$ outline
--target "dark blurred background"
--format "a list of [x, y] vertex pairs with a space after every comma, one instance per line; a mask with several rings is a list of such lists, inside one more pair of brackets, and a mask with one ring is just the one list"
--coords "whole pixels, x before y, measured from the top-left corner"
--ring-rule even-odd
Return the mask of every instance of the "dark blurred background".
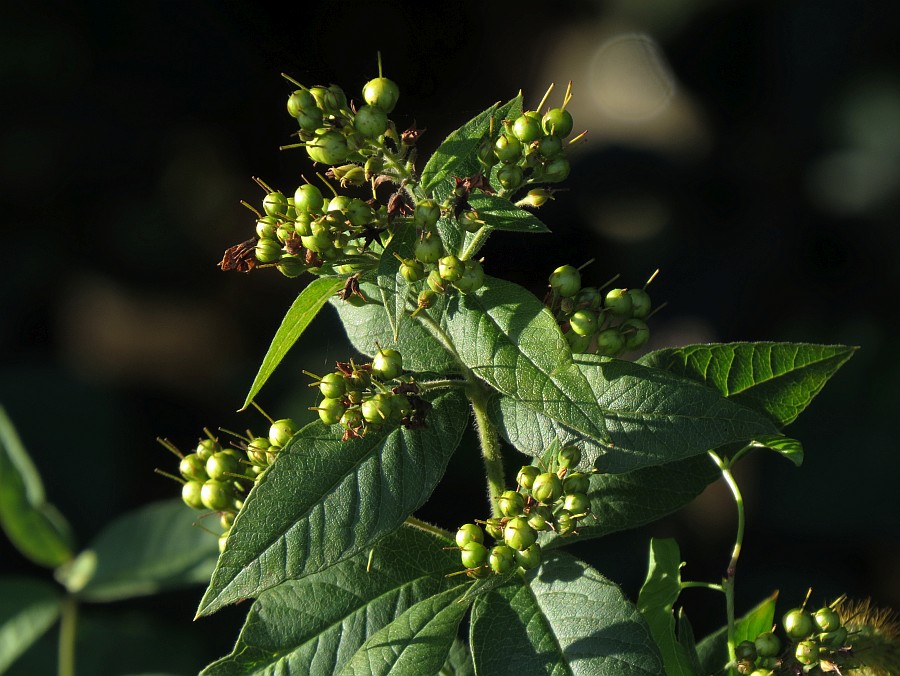
[[[705, 341], [782, 340], [853, 344], [861, 348], [789, 432], [804, 441], [808, 459], [799, 471], [779, 457], [754, 456], [740, 468], [749, 522], [738, 582], [739, 612], [779, 588], [785, 608], [799, 603], [811, 585], [814, 604], [844, 592], [900, 608], [900, 524], [896, 486], [900, 471], [895, 430], [900, 370], [893, 344], [898, 319], [900, 179], [900, 6], [893, 2], [688, 0], [424, 5], [376, 0], [293, 4], [289, 11], [256, 2], [5, 3], [0, 15], [0, 184], [4, 282], [0, 286], [0, 397], [44, 477], [49, 498], [70, 518], [84, 546], [114, 514], [179, 493], [176, 484], [153, 473], [155, 466], [175, 472], [176, 460], [153, 441], [162, 435], [186, 449], [208, 428], [264, 428], [256, 413], [235, 414], [281, 317], [308, 277], [290, 281], [273, 272], [223, 273], [216, 266], [225, 248], [252, 236], [253, 217], [238, 201], [260, 202], [262, 193], [249, 177], [259, 176], [290, 194], [312, 166], [303, 150], [278, 151], [297, 127], [283, 107], [292, 88], [279, 74], [285, 72], [307, 85], [338, 83], [354, 98], [377, 71], [376, 52], [402, 91], [393, 119], [426, 128], [419, 150], [426, 157], [450, 131], [495, 101], [524, 92], [527, 106], [536, 106], [551, 81], [557, 106], [568, 80], [574, 80], [571, 112], [587, 136], [571, 153], [573, 173], [556, 200], [538, 213], [555, 233], [541, 236], [495, 235], [484, 250], [487, 272], [509, 277], [540, 294], [553, 267], [597, 258], [585, 272], [587, 283], [600, 284], [617, 272], [625, 286], [640, 286], [657, 267], [662, 271], [650, 289], [655, 302], [669, 305], [653, 318], [651, 348]], [[648, 536], [675, 536], [682, 545], [685, 578], [718, 580], [730, 553], [735, 509], [718, 484], [681, 514], [652, 527], [581, 546], [577, 550], [634, 595], [644, 576]], [[180, 661], [158, 647], [136, 668], [191, 672], [231, 648], [245, 608], [190, 624], [200, 589], [151, 601], [98, 608], [90, 618], [113, 617], [118, 630], [149, 638], [157, 625], [185, 642]], [[302, 369], [322, 372], [350, 354], [339, 325], [328, 309], [286, 360], [258, 400], [272, 415], [308, 420], [313, 397]], [[462, 448], [425, 516], [448, 527], [486, 512], [482, 487], [467, 485], [475, 449]], [[683, 599], [699, 636], [721, 624], [723, 604], [707, 592], [689, 591]], [[1, 571], [42, 575], [2, 541]]]

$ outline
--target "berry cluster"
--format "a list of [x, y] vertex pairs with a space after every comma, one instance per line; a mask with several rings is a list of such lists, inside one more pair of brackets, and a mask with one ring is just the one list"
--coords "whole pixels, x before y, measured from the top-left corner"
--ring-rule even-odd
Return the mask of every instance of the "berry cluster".
[[753, 641], [743, 641], [735, 647], [738, 673], [754, 676], [772, 676], [776, 674], [818, 674], [832, 672], [840, 673], [840, 669], [853, 666], [853, 656], [848, 642], [849, 632], [843, 624], [839, 612], [832, 605], [821, 608], [812, 614], [801, 607], [789, 610], [783, 617], [782, 626], [789, 643], [783, 650], [782, 642], [774, 632], [763, 632]]
[[496, 167], [495, 184], [500, 186], [501, 195], [510, 195], [525, 185], [561, 182], [569, 176], [570, 164], [565, 155], [564, 141], [573, 131], [573, 118], [566, 108], [571, 98], [571, 86], [570, 82], [561, 107], [549, 109], [546, 113], [540, 113], [550, 89], [536, 110], [527, 111], [517, 118], [504, 120], [499, 134], [486, 136], [477, 151], [478, 160], [489, 173]]
[[[523, 466], [517, 475], [518, 489], [505, 491], [497, 500], [501, 516], [489, 518], [484, 522], [484, 530], [474, 522], [465, 524], [457, 530], [456, 542], [461, 554], [461, 561], [469, 577], [483, 577], [492, 573], [503, 574], [518, 568], [524, 571], [538, 566], [541, 561], [541, 547], [537, 541], [538, 533], [552, 531], [564, 536], [575, 531], [578, 521], [590, 513], [590, 501], [588, 497], [589, 474], [571, 470], [579, 465], [582, 453], [577, 447], [569, 446], [550, 454], [547, 472], [534, 465]], [[483, 543], [485, 530], [496, 542], [490, 550]]]
[[223, 530], [219, 543], [222, 550], [236, 514], [242, 506], [244, 497], [263, 470], [273, 462], [278, 452], [292, 437], [296, 431], [296, 425], [290, 418], [272, 421], [267, 437], [254, 437], [250, 434], [238, 442], [238, 448], [225, 448], [211, 435], [199, 442], [193, 453], [183, 454], [169, 441], [159, 440], [165, 447], [180, 456], [179, 471], [182, 478], [182, 499], [189, 506], [197, 510], [208, 510], [219, 513], [221, 526]]
[[549, 279], [549, 290], [545, 302], [554, 313], [573, 353], [595, 353], [601, 356], [613, 357], [641, 347], [649, 340], [650, 333], [646, 321], [651, 312], [651, 301], [645, 287], [638, 289], [613, 288], [604, 294], [597, 287], [582, 287], [580, 270], [570, 265], [563, 265], [554, 270]]
[[363, 437], [368, 430], [376, 429], [387, 423], [399, 423], [411, 429], [424, 427], [427, 414], [431, 407], [430, 403], [417, 395], [419, 391], [418, 385], [410, 379], [402, 378], [402, 356], [398, 351], [386, 348], [378, 350], [371, 363], [337, 362], [337, 370], [320, 378], [314, 374], [308, 374], [317, 379], [310, 387], [318, 387], [323, 398], [313, 410], [317, 410], [321, 421], [328, 425], [340, 424], [344, 430], [342, 440]]

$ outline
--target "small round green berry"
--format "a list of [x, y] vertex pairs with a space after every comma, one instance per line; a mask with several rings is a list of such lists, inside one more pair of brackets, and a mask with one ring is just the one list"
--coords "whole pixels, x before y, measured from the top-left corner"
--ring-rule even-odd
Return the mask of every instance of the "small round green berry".
[[550, 110], [543, 116], [542, 125], [545, 133], [561, 138], [567, 137], [572, 131], [574, 123], [571, 114], [564, 109], [559, 108], [555, 108]]
[[630, 317], [632, 312], [633, 306], [632, 297], [628, 294], [628, 290], [619, 288], [610, 290], [606, 295], [605, 300], [605, 306], [608, 311], [615, 316], [620, 317]]
[[735, 648], [735, 655], [738, 660], [744, 660], [752, 662], [756, 660], [757, 654], [757, 650], [753, 641], [745, 640], [738, 644]]
[[242, 474], [242, 468], [239, 460], [230, 453], [222, 451], [212, 455], [207, 461], [205, 466], [206, 472], [210, 479], [217, 480], [227, 480], [229, 475], [238, 475]]
[[781, 647], [781, 642], [778, 636], [774, 633], [770, 631], [761, 634], [757, 636], [754, 642], [758, 656], [763, 657], [773, 657], [779, 654]]
[[563, 488], [566, 494], [577, 493], [587, 493], [589, 489], [590, 476], [587, 474], [579, 472], [572, 472], [567, 473], [563, 481]]
[[506, 164], [498, 169], [497, 176], [497, 181], [506, 192], [513, 192], [523, 185], [525, 179], [522, 167], [516, 164]]
[[540, 120], [531, 115], [525, 114], [516, 119], [513, 123], [512, 128], [512, 132], [518, 140], [525, 144], [530, 144], [544, 135]]
[[562, 182], [568, 177], [571, 168], [568, 160], [564, 157], [556, 157], [543, 166], [541, 181], [549, 183]]
[[289, 97], [286, 105], [289, 115], [295, 118], [299, 116], [304, 109], [313, 108], [317, 105], [315, 99], [307, 90], [300, 89], [293, 92]]
[[396, 350], [388, 348], [381, 349], [374, 355], [371, 368], [372, 375], [384, 381], [391, 380], [402, 374], [403, 370], [403, 359], [401, 353]]
[[269, 216], [263, 216], [262, 218], [258, 219], [255, 230], [258, 238], [274, 239], [277, 237], [278, 221], [276, 218]]
[[624, 349], [625, 345], [625, 340], [620, 332], [617, 328], [611, 327], [601, 331], [596, 335], [597, 355], [613, 357], [621, 353]]
[[473, 541], [469, 541], [464, 544], [461, 549], [461, 559], [463, 566], [468, 569], [481, 567], [488, 561], [489, 553], [486, 547], [479, 542]]
[[209, 478], [206, 472], [205, 465], [205, 461], [196, 453], [191, 453], [183, 457], [179, 464], [179, 471], [182, 476], [190, 481], [204, 481]]
[[217, 511], [228, 509], [231, 505], [235, 497], [233, 489], [229, 482], [210, 479], [202, 484], [200, 496], [203, 506], [210, 510]]
[[255, 255], [257, 260], [261, 263], [270, 263], [278, 260], [282, 254], [282, 244], [276, 239], [271, 239], [265, 238], [258, 241], [255, 248]]
[[560, 296], [565, 297], [571, 297], [576, 295], [581, 287], [581, 276], [579, 271], [574, 267], [570, 265], [564, 265], [557, 268], [550, 276], [549, 282], [550, 288]]
[[360, 410], [367, 423], [378, 425], [389, 419], [392, 413], [392, 407], [389, 400], [386, 399], [384, 394], [380, 393], [373, 398], [364, 400], [360, 405]]
[[582, 287], [579, 291], [574, 300], [577, 307], [595, 310], [599, 310], [602, 304], [602, 297], [599, 291], [596, 287]]
[[412, 259], [402, 261], [399, 270], [400, 276], [409, 283], [414, 283], [420, 281], [424, 276], [424, 265], [419, 261]]
[[275, 191], [267, 194], [263, 201], [263, 208], [267, 216], [276, 217], [284, 217], [287, 211], [288, 205], [287, 199], [285, 195], [279, 191]]
[[399, 98], [399, 89], [398, 85], [388, 78], [383, 77], [379, 77], [371, 80], [365, 84], [362, 91], [363, 97], [367, 104], [378, 107], [386, 113], [392, 112]]
[[364, 419], [359, 408], [348, 408], [343, 414], [339, 422], [345, 429], [352, 430], [360, 430], [364, 425]]
[[486, 520], [485, 525], [485, 529], [488, 534], [489, 535], [496, 540], [502, 539], [503, 535], [502, 519], [497, 517], [493, 517]]
[[345, 211], [347, 219], [351, 225], [358, 228], [369, 224], [375, 221], [376, 215], [374, 210], [371, 206], [361, 199], [357, 198], [353, 198], [348, 203]]
[[583, 354], [588, 352], [591, 345], [592, 336], [581, 335], [571, 330], [564, 334], [567, 342], [573, 354]]
[[434, 227], [439, 219], [441, 214], [440, 206], [433, 199], [424, 199], [417, 203], [414, 210], [414, 222], [417, 227], [428, 230]]
[[551, 135], [546, 135], [537, 140], [537, 145], [536, 147], [538, 155], [546, 160], [551, 160], [559, 156], [562, 151], [562, 142], [559, 137]]
[[451, 283], [455, 282], [461, 278], [465, 269], [463, 262], [456, 256], [451, 254], [439, 259], [438, 266], [440, 277], [444, 280]]
[[534, 530], [540, 532], [548, 529], [553, 518], [552, 511], [548, 506], [531, 506], [528, 516], [528, 523]]
[[515, 551], [515, 558], [516, 562], [523, 570], [529, 570], [535, 568], [540, 565], [542, 552], [540, 544], [535, 543], [522, 551]]
[[443, 245], [440, 239], [429, 231], [420, 239], [416, 243], [414, 249], [414, 255], [415, 259], [425, 264], [437, 263], [443, 253]]
[[304, 108], [297, 116], [298, 123], [301, 129], [307, 132], [313, 132], [322, 127], [324, 118], [323, 113], [318, 107], [312, 107], [310, 108]]
[[340, 164], [346, 160], [350, 153], [346, 137], [338, 131], [323, 128], [316, 131], [315, 139], [309, 142], [306, 147], [309, 157], [315, 162], [331, 165]]
[[186, 505], [194, 509], [201, 510], [205, 507], [202, 500], [202, 494], [203, 482], [198, 480], [191, 480], [186, 482], [182, 486], [182, 499]]
[[226, 532], [219, 536], [218, 541], [218, 549], [220, 554], [224, 552], [226, 547], [229, 533]]
[[463, 273], [461, 277], [452, 284], [462, 293], [466, 294], [475, 292], [484, 285], [484, 273], [482, 265], [479, 261], [473, 259], [469, 259], [463, 262]]
[[300, 213], [321, 213], [324, 205], [324, 198], [321, 192], [315, 185], [304, 183], [297, 188], [294, 194], [294, 201], [295, 209]]
[[582, 493], [573, 493], [565, 495], [563, 508], [576, 517], [589, 513], [591, 508], [590, 505], [590, 500], [586, 494]]
[[438, 269], [434, 269], [429, 274], [426, 281], [429, 287], [434, 293], [442, 294], [446, 292], [449, 285], [447, 281], [442, 278]]
[[552, 196], [552, 192], [543, 188], [533, 188], [520, 200], [515, 204], [518, 206], [526, 206], [534, 208], [540, 208], [549, 200], [555, 199]]
[[491, 549], [489, 559], [489, 564], [492, 570], [498, 574], [503, 574], [512, 570], [516, 564], [516, 552], [510, 547], [506, 545], [497, 545]]
[[505, 163], [513, 163], [518, 161], [522, 155], [523, 148], [522, 144], [515, 136], [506, 134], [501, 134], [494, 143], [494, 153], [500, 162]]
[[230, 530], [233, 525], [236, 515], [236, 513], [232, 512], [225, 512], [220, 515], [220, 524], [222, 528], [226, 531]]
[[640, 348], [648, 342], [650, 336], [650, 332], [646, 323], [641, 319], [633, 318], [624, 321], [617, 329], [624, 340], [624, 349], [628, 351]]
[[341, 419], [346, 409], [346, 407], [342, 400], [335, 398], [323, 398], [317, 409], [320, 418], [323, 423], [327, 425], [337, 424]]
[[501, 514], [505, 516], [512, 517], [520, 515], [523, 511], [525, 502], [523, 496], [519, 492], [511, 490], [506, 490], [498, 499], [498, 507]]
[[810, 614], [798, 607], [787, 612], [783, 617], [782, 624], [784, 630], [788, 637], [794, 640], [800, 640], [808, 637], [815, 631], [815, 624]]
[[797, 643], [794, 654], [797, 661], [802, 664], [807, 666], [816, 664], [819, 660], [819, 646], [817, 642], [813, 640], [802, 640]]
[[551, 472], [547, 472], [538, 475], [534, 480], [532, 487], [532, 496], [539, 502], [547, 504], [553, 504], [562, 494], [562, 482], [556, 474]]
[[418, 294], [417, 301], [418, 310], [417, 311], [430, 308], [438, 298], [437, 293], [430, 289], [425, 289]]
[[388, 127], [388, 118], [386, 112], [379, 107], [370, 105], [362, 105], [356, 113], [354, 120], [354, 128], [364, 137], [370, 139], [374, 139], [384, 134]]
[[826, 633], [834, 631], [841, 627], [841, 622], [839, 614], [832, 608], [826, 606], [821, 608], [814, 613], [813, 618], [816, 625], [821, 631]]
[[287, 444], [297, 431], [296, 424], [290, 419], [281, 419], [272, 423], [269, 430], [268, 438], [272, 446], [282, 447]]
[[534, 544], [537, 536], [535, 532], [528, 523], [527, 519], [523, 517], [516, 517], [509, 520], [506, 524], [503, 534], [505, 543], [514, 549], [522, 551]]
[[638, 319], [646, 319], [650, 313], [651, 307], [651, 300], [649, 294], [643, 289], [629, 289], [627, 292], [632, 302], [631, 316]]
[[560, 535], [565, 535], [574, 531], [576, 524], [576, 519], [568, 512], [563, 510], [563, 511], [556, 515], [557, 530]]
[[485, 224], [476, 210], [468, 209], [461, 212], [457, 220], [466, 232], [474, 233], [481, 229]]
[[539, 468], [531, 465], [522, 466], [517, 475], [516, 480], [519, 486], [528, 490], [531, 489], [535, 478], [540, 474]]
[[301, 275], [306, 271], [308, 267], [303, 259], [296, 255], [285, 254], [276, 262], [276, 267], [280, 273], [289, 278], [295, 278]]
[[318, 385], [320, 391], [323, 397], [333, 399], [342, 397], [346, 393], [347, 385], [346, 379], [342, 373], [336, 372], [332, 372], [323, 376]]
[[566, 468], [575, 467], [581, 462], [582, 456], [581, 450], [576, 446], [568, 446], [561, 448], [557, 455], [557, 463], [560, 468]]
[[484, 534], [482, 530], [477, 524], [471, 523], [466, 523], [459, 528], [456, 534], [455, 539], [457, 546], [462, 547], [469, 542], [483, 543], [484, 539]]

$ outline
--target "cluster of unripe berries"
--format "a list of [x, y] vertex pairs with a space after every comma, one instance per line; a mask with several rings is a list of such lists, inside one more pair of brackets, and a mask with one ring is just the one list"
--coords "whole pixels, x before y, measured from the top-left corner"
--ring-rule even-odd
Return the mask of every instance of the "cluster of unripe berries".
[[377, 350], [371, 363], [337, 362], [337, 370], [320, 378], [310, 373], [318, 380], [310, 387], [318, 387], [323, 398], [315, 408], [322, 422], [328, 425], [340, 424], [344, 431], [343, 440], [364, 437], [367, 431], [379, 428], [383, 425], [397, 423], [409, 428], [422, 428], [425, 424], [425, 419], [431, 406], [428, 402], [417, 395], [419, 388], [411, 379], [403, 379], [402, 355], [396, 350], [386, 348]]
[[550, 290], [545, 301], [556, 317], [573, 353], [595, 353], [601, 356], [613, 357], [641, 347], [649, 340], [650, 333], [646, 321], [651, 311], [651, 300], [645, 288], [614, 288], [604, 293], [596, 287], [582, 287], [580, 270], [570, 265], [563, 265], [554, 270], [549, 279]]
[[739, 673], [754, 676], [773, 676], [777, 674], [809, 674], [833, 672], [840, 673], [840, 668], [847, 666], [852, 659], [847, 628], [843, 626], [839, 613], [833, 607], [825, 606], [813, 613], [800, 608], [791, 609], [783, 616], [782, 627], [788, 639], [788, 645], [783, 649], [782, 642], [774, 632], [761, 633], [754, 641], [744, 641], [736, 646], [736, 666]]
[[543, 103], [535, 110], [525, 112], [517, 118], [504, 120], [499, 134], [485, 136], [476, 154], [479, 161], [488, 173], [497, 165], [495, 179], [504, 195], [512, 194], [524, 185], [561, 182], [569, 176], [570, 164], [565, 155], [565, 140], [573, 132], [573, 118], [565, 108], [572, 94], [568, 89], [562, 107], [552, 108], [542, 114], [538, 112]]
[[182, 456], [179, 465], [179, 472], [183, 480], [182, 489], [182, 500], [195, 510], [206, 510], [219, 513], [223, 532], [219, 539], [220, 549], [223, 548], [235, 516], [242, 506], [244, 497], [263, 470], [273, 462], [277, 454], [297, 431], [295, 423], [289, 419], [273, 420], [267, 437], [254, 437], [250, 435], [240, 442], [240, 448], [224, 447], [212, 436], [201, 440], [194, 451], [188, 454], [182, 454], [168, 442], [162, 442], [166, 447]]
[[[540, 532], [552, 532], [562, 535], [572, 533], [580, 520], [590, 513], [590, 501], [587, 495], [589, 487], [589, 474], [571, 470], [581, 461], [581, 452], [577, 447], [567, 446], [551, 456], [550, 467], [545, 471], [534, 465], [523, 466], [517, 475], [518, 489], [505, 491], [497, 500], [500, 516], [490, 518], [483, 522], [484, 528], [475, 523], [467, 523], [459, 528], [455, 538], [466, 574], [476, 578], [507, 573], [517, 568], [524, 571], [538, 566], [541, 561], [541, 548], [537, 540]], [[485, 543], [485, 531], [496, 542], [490, 549]]]
[[388, 222], [386, 206], [374, 207], [363, 199], [336, 194], [328, 200], [314, 184], [304, 183], [298, 187], [292, 197], [286, 197], [281, 191], [269, 190], [263, 201], [263, 213], [259, 215], [256, 226], [257, 240], [253, 254], [259, 263], [274, 265], [286, 277], [295, 277], [307, 271], [319, 273], [323, 264], [328, 262], [338, 274], [350, 274], [376, 266], [379, 256], [367, 249], [374, 240], [380, 244], [380, 236], [387, 232]]

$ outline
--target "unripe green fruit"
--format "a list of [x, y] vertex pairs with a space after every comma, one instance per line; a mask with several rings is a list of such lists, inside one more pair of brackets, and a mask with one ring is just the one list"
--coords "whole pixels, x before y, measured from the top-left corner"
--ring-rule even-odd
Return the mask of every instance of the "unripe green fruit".
[[304, 108], [300, 111], [296, 118], [301, 129], [307, 132], [313, 132], [322, 127], [324, 118], [323, 113], [318, 107]]
[[273, 217], [269, 216], [265, 216], [257, 221], [256, 230], [257, 237], [262, 238], [275, 239], [278, 226], [278, 221]]
[[565, 535], [573, 531], [576, 526], [576, 520], [568, 511], [562, 511], [556, 515], [557, 529], [560, 535]]
[[628, 351], [640, 348], [648, 342], [650, 334], [647, 324], [641, 319], [632, 318], [624, 321], [617, 329], [624, 340], [624, 349]]
[[556, 157], [543, 166], [541, 181], [549, 183], [562, 182], [567, 178], [570, 172], [570, 162], [564, 157]]
[[504, 529], [504, 539], [505, 543], [517, 551], [522, 551], [533, 545], [536, 539], [536, 532], [529, 525], [527, 519], [520, 517], [509, 519]]
[[338, 423], [346, 410], [344, 403], [340, 399], [334, 398], [324, 398], [320, 403], [318, 407], [319, 416], [322, 422], [327, 425], [332, 425]]
[[414, 222], [417, 227], [427, 230], [429, 230], [435, 226], [440, 217], [441, 211], [440, 207], [433, 199], [425, 199], [418, 202], [415, 207], [414, 214]]
[[552, 504], [562, 495], [562, 482], [556, 474], [551, 472], [539, 474], [535, 479], [532, 486], [532, 496], [538, 501], [547, 504]]
[[484, 284], [484, 272], [480, 262], [473, 259], [469, 259], [463, 262], [463, 275], [453, 284], [461, 293], [472, 293], [481, 288]]
[[350, 153], [346, 138], [339, 132], [323, 128], [316, 131], [316, 138], [306, 146], [309, 157], [315, 162], [331, 165], [341, 164], [345, 161]]
[[599, 310], [602, 304], [602, 297], [599, 291], [596, 287], [582, 287], [575, 297], [575, 307], [584, 308], [592, 310]]
[[643, 289], [629, 289], [627, 292], [632, 302], [631, 316], [638, 319], [646, 319], [651, 310], [651, 300], [648, 293]]
[[448, 282], [442, 278], [438, 269], [434, 269], [429, 274], [427, 278], [427, 284], [434, 293], [441, 294], [445, 293], [448, 286]]
[[550, 288], [556, 292], [559, 296], [566, 297], [572, 297], [577, 293], [581, 287], [581, 279], [580, 272], [574, 267], [570, 265], [564, 265], [559, 267], [550, 275], [549, 282]]
[[753, 641], [745, 640], [738, 644], [735, 648], [735, 655], [738, 660], [744, 660], [752, 662], [757, 658], [757, 650]]
[[357, 112], [354, 119], [354, 127], [364, 138], [374, 139], [384, 134], [388, 126], [388, 118], [386, 112], [382, 109], [378, 107], [370, 105], [363, 105]]
[[428, 309], [433, 305], [437, 298], [437, 294], [431, 289], [425, 289], [418, 294], [417, 301], [417, 306], [421, 309]]
[[551, 160], [562, 154], [562, 142], [559, 137], [551, 135], [546, 135], [537, 140], [537, 153], [546, 160]]
[[568, 494], [575, 493], [587, 493], [589, 489], [589, 483], [590, 479], [589, 475], [579, 472], [571, 472], [566, 475], [563, 481], [563, 486], [564, 492]]
[[285, 217], [287, 211], [288, 205], [287, 199], [284, 194], [279, 191], [275, 191], [267, 194], [263, 201], [263, 208], [267, 216], [279, 218]]
[[465, 269], [463, 262], [457, 257], [451, 254], [439, 259], [438, 264], [439, 275], [444, 280], [451, 283], [455, 282], [461, 278]]
[[534, 208], [538, 208], [544, 205], [548, 200], [553, 199], [552, 194], [549, 190], [541, 188], [534, 188], [529, 190], [525, 197], [516, 204], [520, 206], [529, 206]]
[[512, 517], [520, 515], [523, 511], [525, 502], [523, 496], [516, 491], [506, 490], [498, 499], [498, 506], [500, 513], [506, 516]]
[[208, 459], [205, 466], [206, 472], [210, 479], [217, 480], [228, 480], [228, 475], [242, 474], [242, 470], [240, 462], [231, 454], [225, 451], [214, 454]]
[[276, 264], [276, 267], [280, 273], [289, 278], [296, 278], [305, 272], [307, 268], [305, 261], [296, 255], [284, 254]]
[[347, 219], [352, 226], [359, 227], [372, 223], [376, 217], [374, 209], [361, 199], [357, 198], [352, 198], [348, 204], [346, 210]]
[[228, 533], [224, 533], [218, 537], [218, 549], [220, 553], [223, 553], [227, 545]]
[[489, 535], [496, 540], [502, 539], [503, 535], [502, 519], [495, 517], [493, 517], [486, 520], [485, 525], [485, 529], [488, 534]]
[[457, 220], [466, 232], [475, 233], [485, 225], [477, 211], [473, 210], [464, 210], [459, 216]]
[[632, 297], [628, 294], [628, 290], [619, 288], [610, 290], [606, 295], [605, 300], [605, 306], [608, 311], [615, 316], [620, 317], [630, 317], [633, 309]]
[[362, 427], [364, 423], [364, 419], [359, 408], [351, 408], [344, 411], [340, 419], [340, 423], [344, 428], [349, 429], [356, 430]]
[[491, 549], [489, 559], [489, 564], [491, 568], [495, 573], [502, 574], [506, 573], [512, 570], [516, 564], [516, 559], [515, 550], [506, 545], [497, 545]]
[[392, 417], [393, 413], [393, 407], [391, 401], [391, 395], [380, 393], [369, 399], [365, 400], [361, 403], [360, 408], [364, 419], [369, 423], [376, 424], [380, 424]]
[[622, 352], [625, 346], [625, 340], [617, 328], [608, 328], [599, 332], [596, 338], [597, 354], [611, 357], [616, 356]]
[[533, 116], [523, 115], [516, 119], [512, 126], [512, 132], [518, 140], [525, 144], [529, 144], [543, 136], [544, 134], [540, 121]]
[[566, 110], [559, 108], [555, 108], [550, 110], [543, 116], [542, 125], [545, 133], [554, 135], [560, 138], [565, 138], [570, 134], [573, 128], [573, 120], [571, 114]]
[[465, 523], [457, 531], [455, 539], [457, 546], [461, 547], [470, 542], [482, 543], [484, 539], [484, 535], [482, 529], [477, 525], [473, 523]]
[[568, 468], [577, 466], [581, 462], [582, 456], [581, 450], [576, 446], [567, 446], [559, 450], [557, 457], [557, 463], [560, 468]]
[[818, 663], [819, 649], [818, 642], [811, 640], [803, 640], [797, 643], [795, 650], [795, 657], [798, 662], [804, 665], [812, 665]]
[[314, 97], [308, 91], [300, 89], [293, 92], [288, 99], [286, 106], [289, 115], [295, 118], [299, 116], [304, 109], [313, 108], [317, 105]]
[[371, 80], [365, 84], [362, 91], [363, 97], [367, 104], [378, 107], [386, 113], [392, 112], [399, 98], [399, 89], [398, 85], [388, 78], [380, 77]]
[[587, 495], [583, 493], [574, 493], [565, 495], [564, 504], [564, 509], [573, 515], [578, 516], [586, 514], [590, 511], [590, 501]]
[[498, 169], [497, 176], [497, 180], [502, 187], [508, 192], [512, 192], [521, 187], [524, 182], [524, 172], [521, 166], [514, 164], [507, 164]]
[[276, 261], [280, 258], [283, 252], [281, 243], [274, 239], [260, 239], [257, 243], [255, 249], [255, 255], [257, 260], [261, 263], [268, 263]]
[[515, 136], [505, 134], [501, 134], [494, 143], [494, 152], [499, 161], [505, 163], [513, 163], [519, 160], [522, 154], [523, 149], [522, 144]]
[[216, 440], [210, 439], [203, 439], [199, 441], [195, 451], [198, 456], [205, 462], [213, 453], [223, 450], [220, 444]]
[[335, 372], [324, 375], [318, 385], [320, 391], [324, 398], [340, 398], [345, 394], [347, 387], [346, 380], [342, 373]]
[[220, 515], [220, 524], [223, 529], [227, 531], [231, 528], [234, 522], [236, 515], [234, 512], [225, 512]]
[[402, 356], [397, 350], [386, 348], [380, 350], [374, 355], [371, 368], [371, 374], [382, 380], [392, 380], [401, 374], [403, 370], [403, 360]]
[[414, 250], [414, 255], [415, 259], [425, 264], [437, 263], [443, 252], [443, 245], [441, 239], [429, 232], [422, 238], [417, 241]]
[[212, 479], [203, 483], [200, 495], [201, 501], [204, 507], [214, 511], [219, 511], [227, 509], [231, 506], [235, 496], [231, 483]]
[[551, 523], [553, 519], [552, 510], [546, 506], [539, 505], [531, 507], [528, 516], [528, 523], [534, 530], [539, 532], [549, 529]]
[[424, 265], [419, 261], [411, 259], [402, 262], [399, 271], [400, 275], [409, 283], [414, 283], [421, 280], [424, 276]]
[[781, 642], [778, 636], [772, 632], [766, 632], [757, 636], [754, 642], [758, 656], [763, 657], [773, 657], [779, 654], [781, 647]]
[[274, 446], [282, 447], [287, 444], [297, 431], [295, 423], [290, 419], [281, 419], [274, 422], [270, 427], [268, 436], [270, 443]]
[[591, 336], [583, 336], [571, 330], [564, 334], [567, 342], [573, 354], [582, 354], [588, 352], [591, 344]]
[[182, 499], [186, 505], [194, 509], [200, 510], [205, 509], [201, 497], [203, 482], [198, 480], [192, 480], [182, 484]]
[[835, 631], [841, 627], [840, 615], [833, 609], [827, 606], [817, 610], [813, 616], [816, 625], [821, 631], [826, 633]]
[[540, 566], [542, 553], [540, 545], [536, 542], [524, 550], [515, 552], [515, 556], [516, 562], [522, 569], [527, 570]]
[[179, 463], [179, 471], [182, 476], [190, 481], [204, 481], [209, 478], [206, 472], [205, 465], [205, 461], [196, 453], [192, 453], [184, 456]]
[[787, 612], [783, 617], [782, 624], [784, 630], [788, 637], [794, 640], [800, 640], [808, 637], [815, 631], [815, 625], [812, 618], [809, 613], [799, 608], [795, 608]]
[[487, 562], [489, 555], [487, 548], [479, 542], [474, 541], [470, 541], [462, 546], [461, 555], [462, 565], [467, 568], [477, 568], [483, 565]]
[[532, 487], [534, 480], [540, 473], [539, 468], [531, 465], [526, 466], [522, 466], [517, 475], [516, 481], [520, 487], [530, 490]]

